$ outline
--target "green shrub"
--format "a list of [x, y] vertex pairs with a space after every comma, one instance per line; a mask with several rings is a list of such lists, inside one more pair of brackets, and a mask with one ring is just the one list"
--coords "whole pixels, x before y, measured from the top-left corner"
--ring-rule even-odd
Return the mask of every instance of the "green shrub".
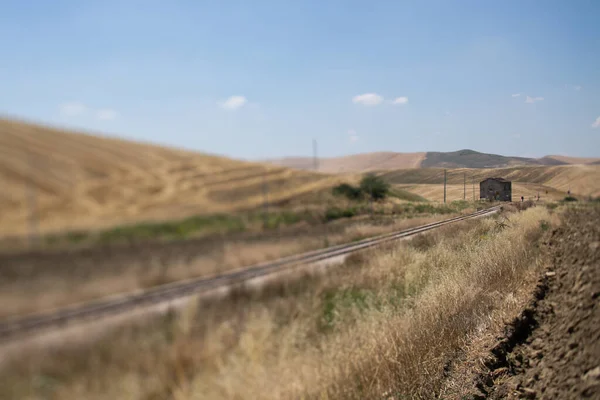
[[337, 186], [332, 189], [332, 193], [337, 196], [344, 196], [351, 200], [358, 200], [362, 198], [363, 194], [360, 188], [358, 188], [346, 183], [344, 183]]
[[368, 174], [363, 177], [360, 183], [360, 187], [361, 191], [370, 197], [374, 200], [378, 200], [385, 199], [389, 195], [390, 191], [390, 185], [385, 181], [381, 178], [373, 174]]
[[574, 197], [569, 195], [570, 196], [566, 196], [564, 199], [565, 202], [574, 202], [578, 201], [578, 199]]

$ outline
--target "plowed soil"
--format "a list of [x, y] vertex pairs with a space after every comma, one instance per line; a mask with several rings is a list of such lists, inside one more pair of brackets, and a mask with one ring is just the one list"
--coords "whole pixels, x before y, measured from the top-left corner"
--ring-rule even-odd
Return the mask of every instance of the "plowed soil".
[[547, 244], [551, 252], [551, 263], [540, 280], [531, 302], [507, 328], [505, 334], [494, 344], [488, 357], [483, 357], [485, 368], [475, 379], [472, 385], [476, 386], [467, 398], [476, 399], [587, 399], [600, 399], [600, 206], [569, 209], [565, 214], [561, 226], [553, 232]]

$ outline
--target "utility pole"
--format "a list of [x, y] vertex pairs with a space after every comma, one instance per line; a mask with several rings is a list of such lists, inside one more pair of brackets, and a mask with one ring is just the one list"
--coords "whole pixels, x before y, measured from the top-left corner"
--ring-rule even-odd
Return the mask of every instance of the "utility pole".
[[313, 165], [315, 172], [317, 172], [319, 168], [319, 164], [317, 152], [317, 140], [315, 139], [313, 139]]
[[447, 175], [447, 171], [448, 170], [444, 169], [444, 179], [443, 202], [446, 203], [446, 189]]
[[39, 225], [37, 209], [37, 193], [33, 179], [36, 173], [35, 168], [34, 158], [33, 154], [29, 153], [27, 155], [30, 172], [32, 176], [30, 180], [28, 193], [29, 207], [30, 243], [32, 248], [36, 246], [37, 242], [38, 225]]
[[264, 222], [264, 226], [267, 227], [268, 221], [268, 193], [267, 176], [267, 172], [266, 167], [263, 172], [263, 209], [264, 214], [263, 217]]

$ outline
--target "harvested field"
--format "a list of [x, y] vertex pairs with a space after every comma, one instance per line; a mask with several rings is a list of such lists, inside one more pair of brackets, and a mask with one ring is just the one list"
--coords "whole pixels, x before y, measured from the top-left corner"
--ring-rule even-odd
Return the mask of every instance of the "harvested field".
[[70, 230], [99, 229], [147, 220], [160, 221], [200, 214], [227, 213], [255, 208], [262, 204], [264, 185], [268, 188], [269, 201], [274, 204], [308, 193], [328, 188], [343, 178], [292, 170], [274, 166], [233, 160], [222, 157], [98, 136], [76, 133], [0, 118], [0, 185], [3, 189], [0, 195], [0, 237], [26, 234], [31, 226], [33, 208], [40, 233]]
[[[474, 169], [449, 169], [447, 178], [449, 185], [460, 185], [461, 189], [460, 195], [462, 199], [462, 186], [465, 173], [467, 180], [467, 189], [473, 178], [477, 191], [478, 182], [489, 177], [502, 177], [513, 182], [518, 190], [519, 184], [538, 185], [537, 187], [533, 186], [532, 191], [537, 191], [537, 188], [552, 190], [562, 193], [564, 198], [569, 188], [574, 195], [600, 197], [600, 165], [566, 165], [564, 166], [527, 166], [504, 168]], [[438, 185], [443, 185], [444, 179], [444, 170], [439, 168], [422, 168], [420, 169], [408, 169], [382, 172], [382, 176], [391, 183], [401, 185], [421, 185], [425, 184]]]
[[[542, 185], [530, 183], [513, 182], [512, 187], [512, 195], [513, 201], [520, 201], [520, 197], [523, 196], [527, 199], [537, 199], [538, 192], [542, 201], [556, 201], [564, 199], [567, 194], [550, 187]], [[393, 186], [418, 195], [430, 201], [439, 202], [443, 201], [444, 191], [443, 184], [398, 184]], [[463, 200], [464, 189], [463, 184], [447, 184], [447, 202]], [[475, 182], [474, 189], [470, 181], [466, 187], [466, 197], [467, 201], [471, 201], [474, 197], [479, 200], [479, 182]]]
[[501, 223], [502, 219], [481, 219], [438, 230], [412, 240], [387, 246], [353, 257], [343, 266], [330, 270], [327, 275], [309, 276], [302, 280], [281, 283], [257, 293], [241, 289], [227, 301], [212, 305], [193, 303], [182, 313], [124, 329], [90, 348], [67, 348], [51, 353], [23, 354], [0, 374], [0, 396], [11, 398], [102, 399], [106, 398], [217, 399], [247, 398], [260, 399], [314, 398], [345, 399], [386, 398], [434, 398], [443, 386], [446, 366], [462, 348], [468, 337], [495, 313], [501, 314], [514, 303], [510, 299], [527, 287], [542, 265], [538, 246], [547, 224], [552, 224], [553, 218], [545, 207], [534, 207], [521, 213], [509, 214], [509, 224]]

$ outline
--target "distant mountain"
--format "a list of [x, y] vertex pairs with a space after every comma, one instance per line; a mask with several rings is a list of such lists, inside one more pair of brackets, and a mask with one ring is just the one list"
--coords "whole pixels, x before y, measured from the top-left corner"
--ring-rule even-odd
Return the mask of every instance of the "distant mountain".
[[[600, 164], [600, 158], [582, 158], [552, 155], [539, 158], [513, 157], [478, 152], [473, 150], [466, 149], [452, 152], [438, 152], [406, 153], [384, 152], [365, 153], [340, 157], [318, 159], [318, 171], [330, 173], [361, 172], [376, 170], [386, 170], [412, 168], [496, 168], [514, 166], [548, 166], [582, 164]], [[281, 166], [299, 169], [315, 169], [314, 159], [308, 157], [287, 157], [282, 159], [264, 160], [266, 162]]]

